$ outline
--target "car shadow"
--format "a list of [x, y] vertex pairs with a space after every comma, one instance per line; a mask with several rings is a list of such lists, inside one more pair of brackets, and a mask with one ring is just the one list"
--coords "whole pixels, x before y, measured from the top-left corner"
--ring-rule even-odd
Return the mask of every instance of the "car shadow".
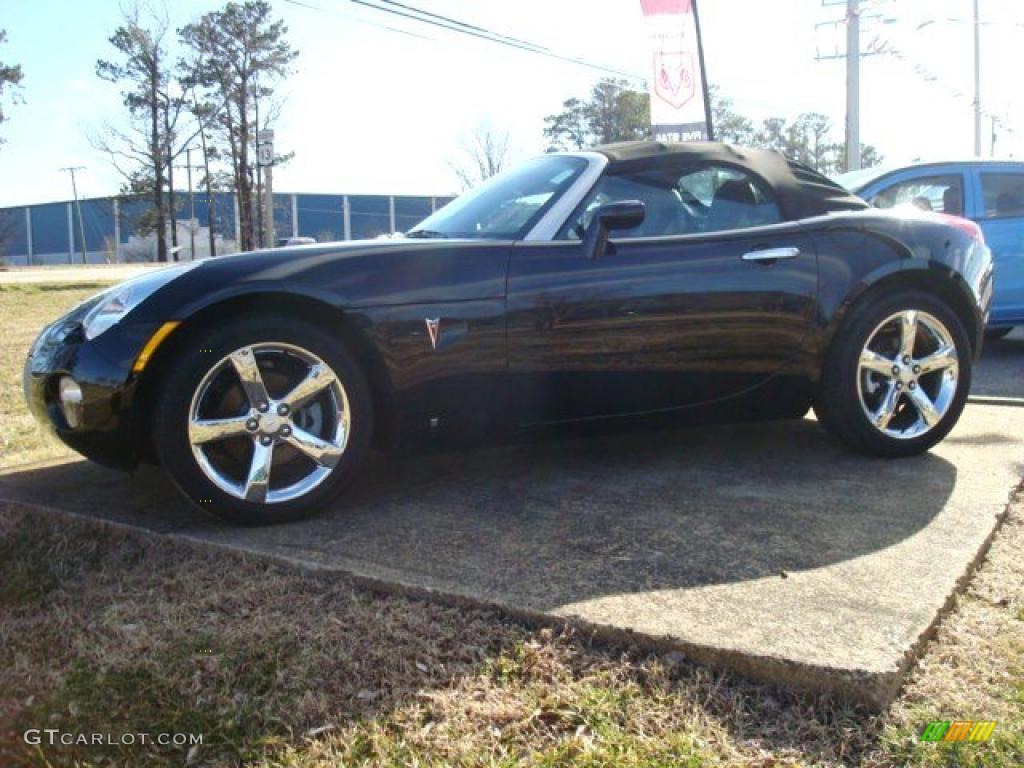
[[0, 474], [0, 499], [38, 504], [163, 532], [174, 532], [408, 585], [543, 611], [601, 596], [727, 584], [827, 566], [894, 546], [929, 525], [945, 504], [956, 483], [957, 467], [934, 453], [894, 462], [854, 456], [828, 437], [812, 419], [614, 434], [557, 437], [539, 442], [396, 459], [373, 456], [361, 478], [328, 510], [308, 521], [262, 529], [229, 528], [183, 502], [159, 470], [147, 468], [130, 477], [82, 461]]

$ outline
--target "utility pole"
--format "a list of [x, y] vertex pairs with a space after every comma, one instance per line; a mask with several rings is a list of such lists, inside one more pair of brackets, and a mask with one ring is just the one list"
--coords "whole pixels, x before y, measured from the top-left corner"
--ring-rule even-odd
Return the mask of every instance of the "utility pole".
[[865, 15], [862, 0], [821, 0], [824, 7], [845, 6], [845, 17], [816, 24], [816, 29], [826, 28], [836, 30], [841, 25], [845, 25], [846, 37], [845, 52], [840, 48], [838, 32], [834, 37], [835, 43], [831, 52], [822, 53], [820, 47], [816, 56], [816, 61], [844, 60], [846, 69], [845, 170], [851, 171], [860, 169], [862, 165], [860, 127], [860, 67], [861, 59], [868, 56], [878, 55], [882, 52], [873, 45], [866, 52], [861, 50], [861, 26], [863, 22], [870, 24], [878, 16]]
[[981, 157], [982, 149], [982, 140], [981, 136], [982, 126], [980, 59], [980, 21], [979, 0], [973, 0], [973, 25], [974, 47], [974, 147], [975, 157]]
[[276, 242], [274, 220], [273, 186], [274, 140], [274, 131], [268, 129], [257, 132], [257, 149], [258, 167], [263, 168], [266, 187], [264, 198], [266, 205], [266, 210], [263, 216], [263, 220], [266, 231], [266, 238], [265, 247], [274, 247]]
[[174, 169], [172, 151], [172, 132], [169, 120], [169, 105], [165, 102], [163, 106], [165, 133], [165, 143], [164, 152], [166, 157], [167, 169], [168, 199], [168, 211], [170, 223], [171, 241], [171, 248], [169, 254], [169, 261], [179, 261], [179, 254], [177, 224], [177, 212], [174, 181]]
[[[207, 144], [205, 126], [205, 119], [199, 119], [199, 132], [203, 157], [203, 164], [205, 175], [205, 183], [207, 198], [207, 217], [209, 241], [209, 253], [210, 257], [216, 256], [215, 235], [215, 201], [212, 190], [212, 182], [209, 164], [209, 154]], [[193, 102], [196, 116], [202, 114], [193, 88]]]
[[847, 0], [846, 29], [847, 35], [846, 58], [847, 77], [846, 90], [846, 159], [847, 171], [859, 170], [861, 166], [859, 101], [860, 97], [860, 13], [859, 0]]
[[59, 170], [69, 172], [71, 179], [74, 200], [78, 222], [79, 235], [81, 247], [83, 264], [88, 264], [88, 259], [84, 228], [80, 204], [77, 192], [76, 175], [76, 171], [85, 170], [84, 166], [63, 167]]
[[272, 170], [273, 166], [272, 162], [266, 166], [265, 173], [265, 182], [266, 188], [265, 193], [266, 211], [264, 215], [264, 224], [266, 232], [266, 240], [265, 247], [273, 248], [276, 243], [276, 237], [274, 217], [273, 184], [273, 174]]
[[[258, 157], [257, 158], [256, 172], [257, 220], [256, 247], [261, 249], [264, 243], [263, 238], [263, 210], [262, 187], [262, 172]], [[260, 128], [259, 119], [259, 95], [258, 84], [254, 82], [254, 101], [257, 155], [259, 151], [259, 132]]]
[[199, 148], [190, 146], [185, 148], [188, 190], [190, 205], [190, 218], [189, 223], [190, 245], [190, 260], [195, 261], [195, 231], [197, 222], [196, 220], [195, 199], [192, 181], [192, 173], [191, 152]]

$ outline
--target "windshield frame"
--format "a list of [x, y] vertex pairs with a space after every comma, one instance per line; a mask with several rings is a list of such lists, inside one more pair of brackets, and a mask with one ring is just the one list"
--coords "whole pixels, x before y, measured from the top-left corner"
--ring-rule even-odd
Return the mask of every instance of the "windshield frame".
[[[567, 157], [585, 161], [585, 165], [576, 174], [574, 179], [559, 193], [555, 194], [539, 208], [519, 230], [513, 233], [489, 233], [459, 232], [445, 233], [451, 239], [506, 240], [514, 241], [535, 240], [552, 240], [565, 219], [588, 193], [603, 171], [608, 162], [605, 155], [595, 152], [556, 152], [534, 156], [508, 170], [514, 170], [529, 162], [557, 157]], [[429, 219], [445, 208], [440, 209], [405, 233], [407, 237], [421, 230], [434, 229], [428, 225]]]

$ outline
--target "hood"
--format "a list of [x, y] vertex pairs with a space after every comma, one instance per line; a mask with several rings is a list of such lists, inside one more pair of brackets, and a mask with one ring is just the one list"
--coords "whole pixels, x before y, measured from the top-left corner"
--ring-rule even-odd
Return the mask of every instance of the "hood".
[[243, 253], [204, 260], [200, 266], [174, 280], [148, 301], [145, 314], [155, 320], [181, 319], [211, 303], [248, 294], [281, 293], [313, 298], [340, 308], [348, 308], [457, 301], [503, 297], [511, 241], [397, 238], [292, 246]]

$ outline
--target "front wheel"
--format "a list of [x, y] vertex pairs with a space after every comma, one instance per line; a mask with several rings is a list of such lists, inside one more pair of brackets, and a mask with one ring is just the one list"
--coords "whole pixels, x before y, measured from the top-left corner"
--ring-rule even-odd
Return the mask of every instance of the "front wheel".
[[964, 407], [970, 387], [973, 358], [965, 329], [956, 314], [940, 299], [919, 291], [898, 291], [876, 297], [855, 308], [838, 333], [826, 360], [817, 412], [828, 430], [859, 452], [888, 457], [908, 456], [924, 452], [944, 438], [956, 423]]
[[240, 316], [215, 329], [194, 331], [179, 344], [180, 357], [162, 387], [153, 421], [159, 459], [175, 483], [193, 503], [233, 523], [256, 525], [286, 522], [304, 517], [332, 499], [360, 465], [372, 440], [372, 402], [365, 377], [353, 357], [339, 340], [316, 327], [287, 316]]

